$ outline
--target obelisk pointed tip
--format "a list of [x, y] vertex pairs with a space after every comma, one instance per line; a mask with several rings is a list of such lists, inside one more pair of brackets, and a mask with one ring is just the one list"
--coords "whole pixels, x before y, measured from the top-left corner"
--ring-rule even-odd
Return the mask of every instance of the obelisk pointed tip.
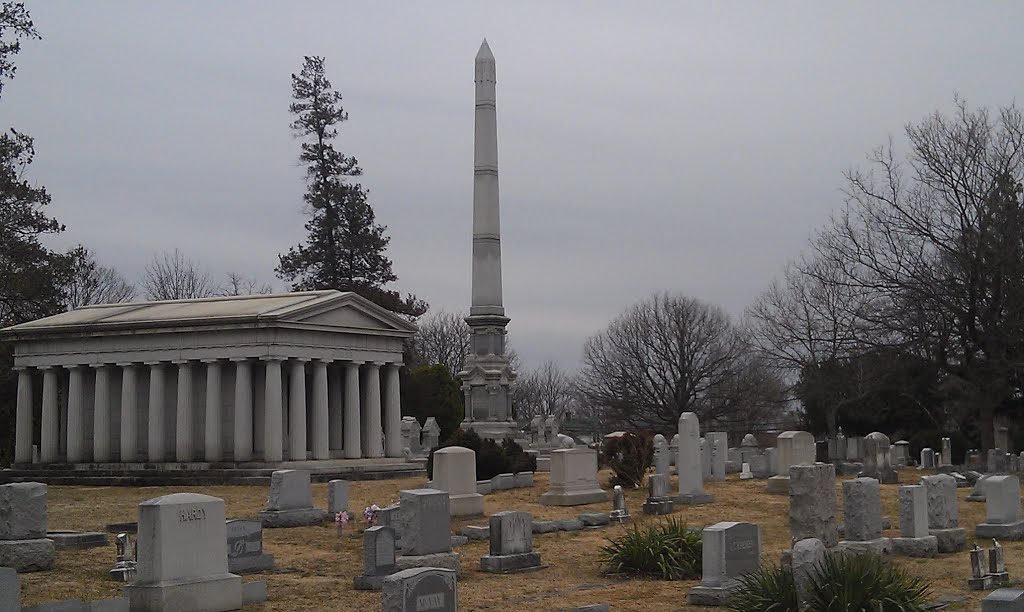
[[488, 60], [493, 61], [494, 57], [485, 38], [482, 43], [476, 57], [477, 60]]

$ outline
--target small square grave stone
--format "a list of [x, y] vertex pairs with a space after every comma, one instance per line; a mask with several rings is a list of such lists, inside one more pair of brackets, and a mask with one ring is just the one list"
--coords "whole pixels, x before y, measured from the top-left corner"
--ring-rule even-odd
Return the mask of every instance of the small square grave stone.
[[358, 590], [380, 590], [386, 577], [396, 571], [396, 543], [394, 530], [389, 527], [375, 526], [365, 530], [363, 536], [363, 575], [354, 577], [354, 587]]
[[761, 544], [759, 527], [755, 524], [735, 522], [721, 522], [703, 529], [702, 576], [701, 584], [690, 589], [688, 600], [692, 605], [725, 605], [738, 584], [738, 578], [745, 574], [758, 571], [760, 566]]
[[387, 577], [383, 583], [382, 604], [382, 612], [457, 612], [457, 578], [454, 571], [435, 568], [413, 568], [400, 571]]
[[529, 512], [505, 511], [492, 515], [489, 520], [490, 542], [490, 554], [481, 558], [480, 565], [482, 571], [493, 573], [510, 573], [541, 568], [540, 553], [532, 552], [532, 516]]
[[274, 556], [263, 553], [262, 542], [262, 524], [258, 521], [235, 519], [226, 522], [228, 564], [228, 571], [237, 574], [269, 570], [274, 568]]
[[325, 511], [312, 507], [312, 495], [309, 472], [305, 470], [277, 470], [271, 474], [271, 490], [266, 509], [259, 513], [259, 518], [264, 527], [296, 527], [322, 524], [326, 516]]

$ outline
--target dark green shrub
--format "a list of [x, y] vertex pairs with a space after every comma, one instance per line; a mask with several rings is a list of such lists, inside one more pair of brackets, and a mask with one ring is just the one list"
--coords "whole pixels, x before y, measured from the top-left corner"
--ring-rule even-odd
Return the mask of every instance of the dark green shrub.
[[925, 610], [926, 599], [929, 595], [929, 586], [925, 581], [908, 575], [905, 571], [880, 556], [869, 554], [854, 555], [828, 555], [818, 567], [809, 587], [808, 609], [818, 612], [846, 612], [851, 611], [880, 612], [916, 612]]
[[[488, 480], [499, 474], [536, 470], [536, 459], [528, 454], [514, 440], [506, 439], [499, 444], [493, 440], [481, 438], [474, 430], [468, 430], [456, 429], [453, 434], [443, 441], [438, 448], [457, 446], [471, 449], [475, 452], [476, 464], [476, 475], [478, 480]], [[426, 468], [429, 478], [433, 479], [433, 456], [436, 449], [430, 451]]]
[[645, 475], [653, 460], [653, 435], [646, 431], [635, 432], [627, 432], [622, 436], [605, 439], [604, 444], [604, 462], [612, 469], [613, 473], [611, 484], [634, 488], [639, 487], [642, 483]]
[[796, 612], [798, 608], [797, 592], [792, 569], [772, 564], [763, 567], [757, 572], [747, 574], [739, 578], [740, 585], [733, 593], [728, 602], [728, 609], [734, 612]]
[[667, 520], [649, 524], [642, 532], [635, 523], [632, 530], [602, 546], [599, 557], [609, 573], [645, 575], [667, 580], [682, 580], [700, 577], [702, 562], [702, 541], [700, 532], [688, 529], [685, 523], [670, 516]]

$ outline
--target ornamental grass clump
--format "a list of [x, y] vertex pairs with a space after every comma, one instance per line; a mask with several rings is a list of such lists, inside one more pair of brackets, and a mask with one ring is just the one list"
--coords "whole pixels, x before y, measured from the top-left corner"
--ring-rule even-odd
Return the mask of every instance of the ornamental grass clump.
[[741, 576], [738, 580], [739, 586], [729, 599], [728, 608], [734, 612], [789, 612], [798, 610], [798, 598], [792, 568], [772, 564], [764, 566], [758, 571]]
[[702, 551], [701, 532], [688, 529], [685, 523], [671, 516], [664, 521], [647, 525], [644, 531], [634, 524], [633, 529], [618, 538], [609, 540], [607, 545], [602, 546], [600, 553], [601, 560], [608, 573], [641, 575], [667, 580], [678, 580], [699, 578], [701, 573]]
[[816, 566], [807, 588], [807, 601], [802, 609], [798, 605], [797, 592], [792, 568], [772, 565], [764, 566], [761, 570], [739, 578], [739, 585], [730, 598], [728, 608], [734, 612], [858, 612], [917, 612], [926, 610], [925, 603], [930, 592], [927, 583], [917, 578], [911, 577], [903, 570], [882, 557], [870, 554], [852, 555], [835, 554], [828, 556]]
[[925, 610], [926, 599], [930, 595], [928, 582], [910, 575], [887, 559], [871, 554], [853, 555], [828, 555], [818, 566], [809, 586], [808, 609], [820, 612], [868, 611], [873, 612], [917, 612]]

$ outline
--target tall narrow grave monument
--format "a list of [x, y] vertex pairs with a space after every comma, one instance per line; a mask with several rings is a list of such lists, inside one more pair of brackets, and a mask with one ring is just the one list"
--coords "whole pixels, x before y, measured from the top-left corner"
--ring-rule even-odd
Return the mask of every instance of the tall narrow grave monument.
[[881, 505], [880, 488], [878, 480], [872, 478], [860, 477], [842, 482], [844, 508], [845, 538], [839, 545], [843, 551], [859, 553], [888, 554], [891, 550], [891, 539], [882, 537]]
[[46, 570], [53, 568], [55, 554], [55, 547], [53, 541], [47, 538], [47, 485], [40, 483], [30, 482], [0, 485], [0, 566], [13, 568], [18, 572], [28, 572]]
[[794, 542], [810, 538], [818, 539], [828, 548], [834, 548], [838, 542], [838, 534], [836, 522], [835, 467], [831, 464], [816, 464], [814, 465], [796, 465], [789, 468], [790, 521], [791, 537]]
[[401, 537], [401, 555], [396, 558], [396, 567], [401, 570], [416, 567], [437, 567], [459, 570], [459, 554], [452, 552], [451, 539], [451, 515], [449, 505], [449, 495], [443, 491], [431, 489], [400, 490], [399, 515], [403, 530]]
[[1018, 477], [1014, 475], [1000, 475], [989, 478], [986, 487], [986, 521], [976, 526], [976, 538], [995, 538], [1007, 540], [1024, 540], [1024, 521], [1021, 514], [1021, 495]]
[[505, 354], [506, 327], [510, 320], [504, 313], [502, 291], [496, 112], [496, 70], [494, 57], [485, 39], [475, 59], [476, 104], [475, 123], [473, 220], [472, 295], [470, 313], [466, 320], [471, 332], [471, 350], [465, 361], [464, 369], [458, 373], [465, 399], [465, 419], [460, 427], [474, 430], [483, 438], [499, 438], [514, 437], [517, 427], [512, 417], [512, 401], [510, 386], [516, 377]]
[[785, 495], [789, 493], [789, 467], [797, 465], [815, 465], [815, 445], [813, 435], [803, 431], [785, 431], [777, 437], [777, 475], [768, 479], [767, 488], [769, 493]]
[[477, 493], [476, 476], [476, 456], [474, 450], [462, 447], [455, 446], [439, 449], [433, 455], [433, 488], [449, 492], [451, 516], [478, 516], [483, 514], [483, 496]]
[[685, 504], [700, 504], [712, 502], [712, 496], [704, 491], [701, 465], [702, 461], [700, 448], [699, 423], [697, 415], [692, 412], [684, 412], [678, 420], [678, 433], [679, 439], [676, 466], [678, 476], [679, 492], [675, 499], [676, 503]]
[[900, 486], [898, 490], [899, 520], [900, 536], [892, 539], [894, 554], [913, 557], [935, 557], [938, 553], [938, 542], [937, 537], [929, 534], [928, 527], [927, 491], [924, 485], [911, 485], [909, 486]]
[[928, 523], [929, 534], [937, 537], [937, 546], [940, 553], [958, 552], [964, 549], [966, 542], [966, 531], [959, 526], [959, 512], [956, 491], [956, 483], [954, 477], [944, 474], [923, 477], [922, 482], [927, 492]]

